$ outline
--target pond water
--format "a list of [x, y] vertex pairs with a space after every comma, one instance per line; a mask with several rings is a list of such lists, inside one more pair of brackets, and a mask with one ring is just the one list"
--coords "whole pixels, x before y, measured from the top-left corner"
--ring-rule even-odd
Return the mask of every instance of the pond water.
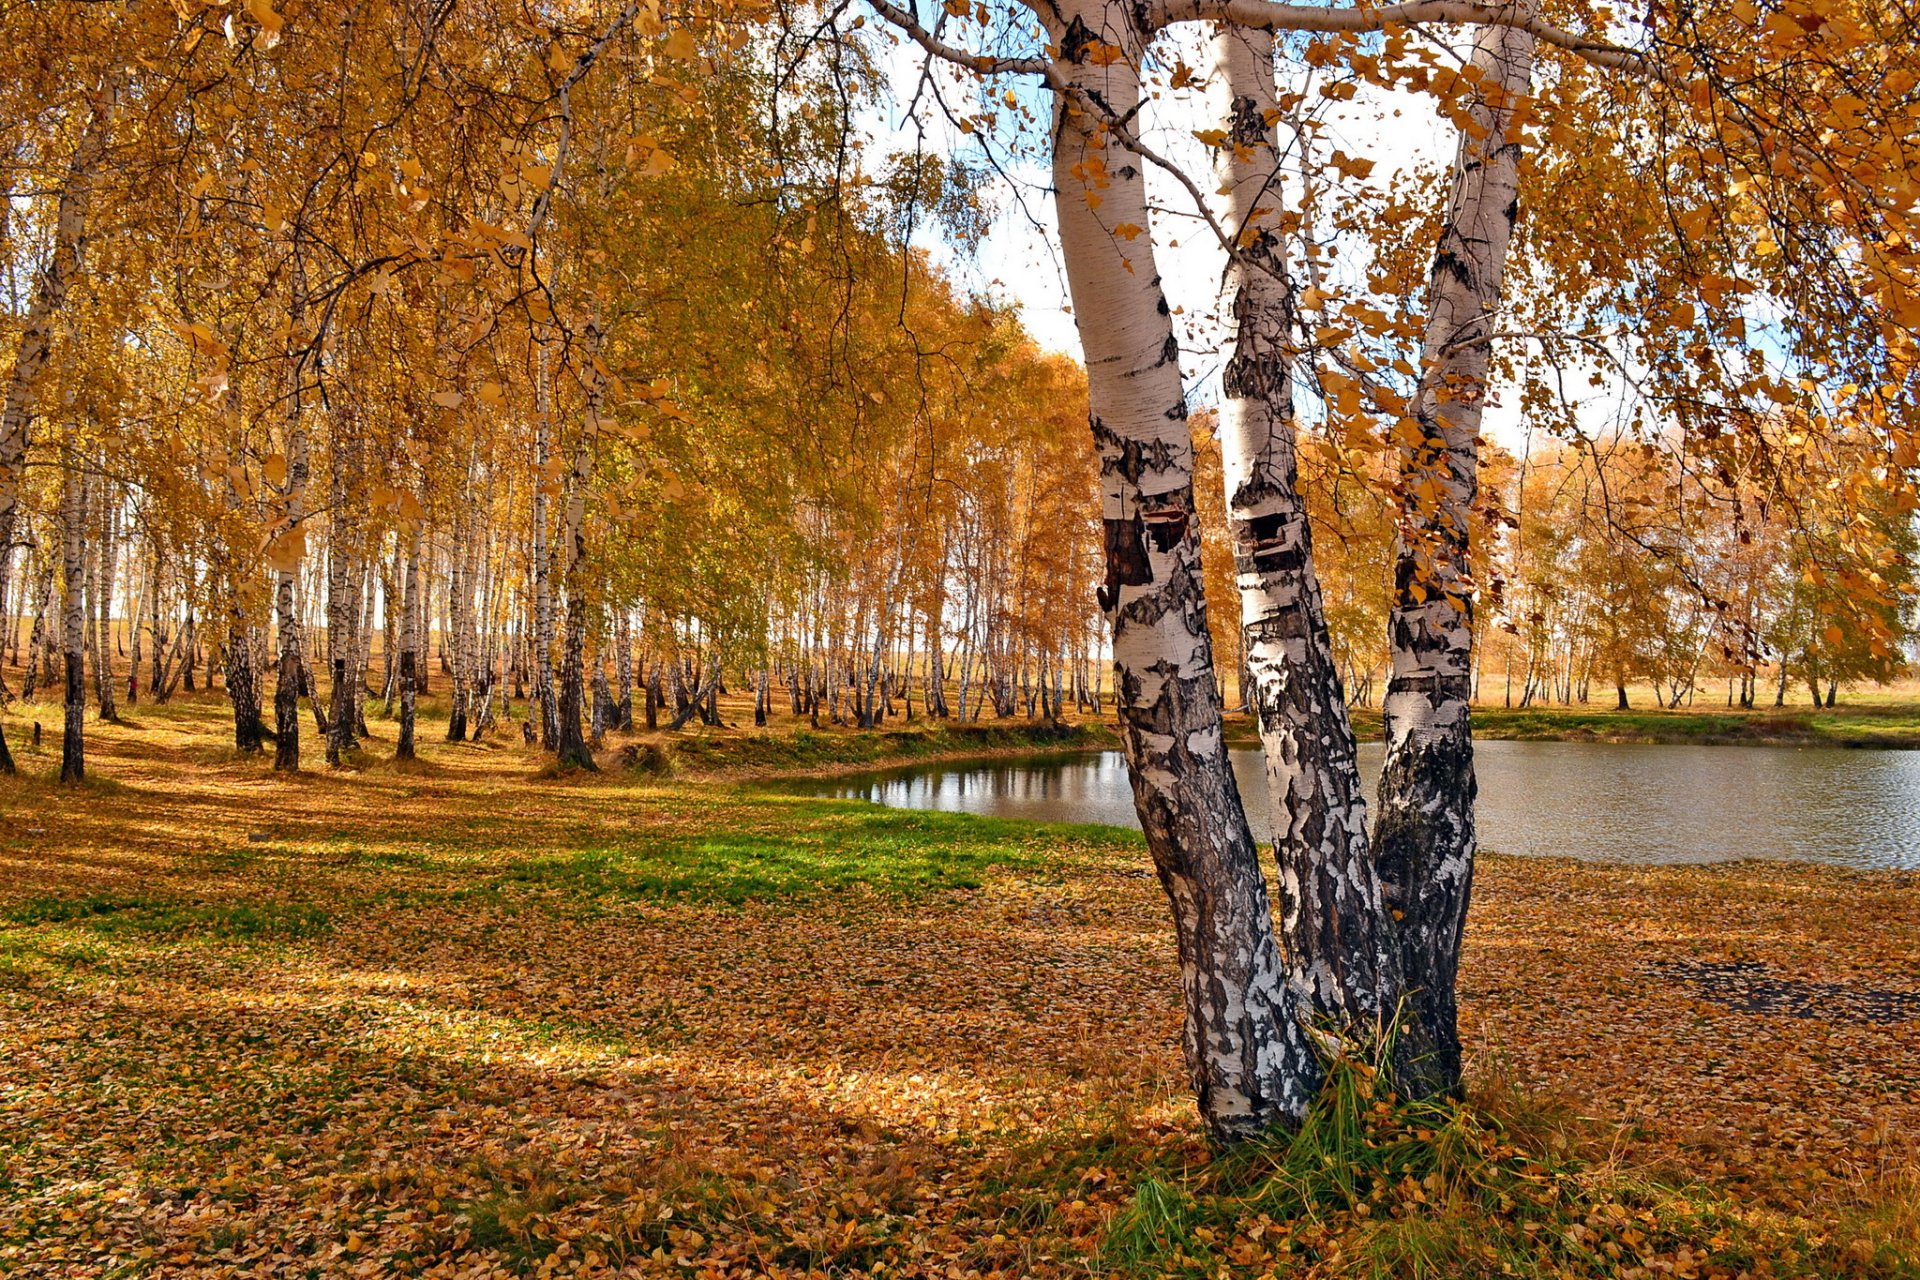
[[[1870, 868], [1920, 869], [1920, 751], [1487, 741], [1476, 744], [1478, 826], [1482, 847], [1508, 854], [1644, 863], [1700, 863], [1742, 858], [1792, 859]], [[864, 799], [895, 807], [944, 810], [1031, 820], [1137, 826], [1124, 762], [1117, 752], [1008, 761], [926, 766], [808, 784], [814, 794]], [[1258, 838], [1268, 840], [1263, 762], [1257, 750], [1240, 750], [1233, 761]], [[1381, 766], [1382, 748], [1368, 743], [1360, 750], [1370, 798]]]

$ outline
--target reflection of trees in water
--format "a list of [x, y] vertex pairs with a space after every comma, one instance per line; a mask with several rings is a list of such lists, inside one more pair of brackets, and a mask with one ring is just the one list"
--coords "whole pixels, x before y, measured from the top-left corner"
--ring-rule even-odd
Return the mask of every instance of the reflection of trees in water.
[[[1738, 857], [1780, 857], [1867, 867], [1920, 868], [1920, 752], [1708, 746], [1635, 746], [1581, 743], [1495, 741], [1478, 747], [1479, 823], [1483, 847], [1499, 853], [1639, 862], [1709, 862]], [[1117, 752], [1086, 757], [939, 767], [833, 784], [830, 793], [899, 808], [945, 810], [1025, 820], [1132, 824], [1131, 786]], [[1265, 766], [1257, 751], [1235, 751], [1235, 771], [1256, 823], [1264, 829]], [[1379, 749], [1370, 743], [1360, 753], [1370, 793], [1379, 768]]]

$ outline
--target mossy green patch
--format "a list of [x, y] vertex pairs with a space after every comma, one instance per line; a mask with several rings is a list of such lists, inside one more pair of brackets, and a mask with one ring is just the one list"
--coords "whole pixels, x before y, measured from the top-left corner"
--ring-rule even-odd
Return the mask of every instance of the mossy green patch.
[[[510, 884], [594, 897], [700, 900], [728, 903], [801, 899], [864, 887], [883, 893], [914, 897], [935, 891], [978, 888], [995, 869], [1030, 870], [1040, 867], [1057, 836], [1031, 824], [941, 813], [886, 810], [851, 802], [742, 797], [744, 824], [691, 834], [647, 834], [519, 860], [502, 877]], [[777, 829], [758, 829], [770, 817], [781, 820]]]
[[148, 896], [97, 893], [77, 896], [45, 896], [29, 899], [12, 907], [3, 918], [9, 925], [28, 927], [44, 925], [66, 926], [106, 937], [145, 934], [185, 939], [238, 940], [294, 939], [314, 936], [329, 927], [329, 913], [315, 904], [266, 900], [207, 902]]

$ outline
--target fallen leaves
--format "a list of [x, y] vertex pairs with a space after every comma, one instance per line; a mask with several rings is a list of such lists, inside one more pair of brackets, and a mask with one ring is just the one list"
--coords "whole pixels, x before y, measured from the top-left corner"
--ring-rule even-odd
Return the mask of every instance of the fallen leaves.
[[[1148, 1180], [1208, 1167], [1178, 1058], [1179, 1011], [1164, 904], [1132, 837], [1048, 829], [951, 879], [917, 873], [917, 858], [967, 852], [966, 819], [929, 820], [700, 782], [533, 781], [539, 758], [510, 745], [428, 746], [425, 773], [349, 772], [286, 783], [222, 754], [219, 706], [141, 707], [141, 727], [97, 730], [98, 757], [116, 788], [60, 798], [28, 782], [0, 791], [0, 1018], [7, 1051], [0, 1090], [0, 1270], [23, 1275], [870, 1275], [1084, 1275]], [[1622, 1161], [1704, 1181], [1767, 1212], [1835, 1222], [1912, 1167], [1920, 1112], [1920, 1019], [1851, 1016], [1905, 1005], [1841, 996], [1911, 988], [1920, 944], [1908, 877], [1783, 866], [1614, 868], [1494, 858], [1480, 872], [1462, 997], [1476, 1076], [1575, 1101]], [[1343, 1274], [1325, 1251], [1433, 1190], [1416, 1181], [1329, 1224], [1246, 1217], [1193, 1238], [1234, 1275], [1317, 1256], [1310, 1274]], [[1599, 1204], [1567, 1250], [1657, 1234]], [[1665, 1275], [1717, 1275], [1706, 1240], [1647, 1247]], [[1772, 981], [1792, 1007], [1675, 976], [1672, 964]], [[1012, 836], [982, 824], [981, 850]]]

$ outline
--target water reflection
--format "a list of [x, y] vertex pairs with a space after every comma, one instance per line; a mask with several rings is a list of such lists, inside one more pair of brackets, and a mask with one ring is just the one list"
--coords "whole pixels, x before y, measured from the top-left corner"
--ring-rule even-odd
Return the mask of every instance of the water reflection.
[[[1866, 867], [1920, 869], [1920, 752], [1706, 746], [1641, 746], [1573, 743], [1483, 742], [1475, 748], [1480, 789], [1477, 812], [1483, 846], [1507, 853], [1649, 863], [1711, 862], [1743, 857], [1793, 859]], [[1031, 820], [1136, 825], [1127, 774], [1119, 754], [1112, 753], [964, 766], [937, 766], [821, 783], [821, 793], [866, 799], [894, 807], [947, 810]], [[1233, 761], [1259, 839], [1268, 839], [1263, 763], [1258, 751], [1235, 751]], [[1367, 744], [1360, 752], [1370, 796], [1380, 767], [1381, 748]]]

